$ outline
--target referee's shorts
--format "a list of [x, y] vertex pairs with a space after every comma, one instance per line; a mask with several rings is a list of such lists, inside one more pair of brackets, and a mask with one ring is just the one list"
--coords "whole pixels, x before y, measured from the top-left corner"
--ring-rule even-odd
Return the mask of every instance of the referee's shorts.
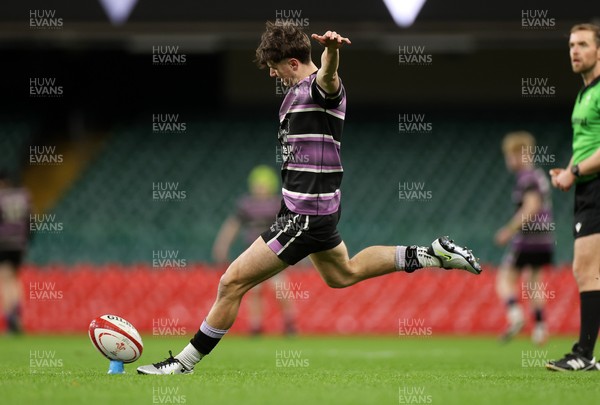
[[261, 234], [262, 238], [269, 247], [281, 260], [290, 265], [295, 264], [310, 254], [331, 249], [339, 245], [342, 239], [337, 229], [337, 225], [341, 215], [341, 208], [333, 214], [320, 216], [312, 215], [303, 215], [295, 213], [289, 210], [282, 200], [282, 205], [274, 223], [269, 229]]
[[600, 174], [597, 177], [589, 181], [582, 183], [577, 183], [575, 189], [574, 222], [574, 227], [573, 232], [574, 238], [600, 233]]

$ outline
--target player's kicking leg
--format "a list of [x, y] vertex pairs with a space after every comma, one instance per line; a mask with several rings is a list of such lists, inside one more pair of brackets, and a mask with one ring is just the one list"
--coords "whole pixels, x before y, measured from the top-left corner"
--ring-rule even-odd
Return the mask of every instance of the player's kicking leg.
[[[344, 242], [337, 243], [333, 248], [311, 254], [307, 249], [317, 250], [314, 240], [310, 235], [309, 218], [296, 215], [293, 220], [308, 224], [295, 231], [293, 237], [274, 228], [263, 235], [268, 241], [269, 245], [261, 238], [257, 239], [252, 246], [233, 262], [221, 279], [216, 301], [199, 330], [189, 343], [178, 355], [150, 365], [142, 366], [137, 369], [139, 374], [185, 374], [193, 372], [193, 368], [203, 357], [211, 352], [232, 325], [236, 317], [242, 297], [250, 288], [280, 272], [288, 265], [273, 252], [288, 258], [289, 264], [294, 264], [308, 254], [328, 285], [335, 288], [343, 288], [363, 280], [399, 270], [410, 272], [426, 267], [441, 267], [447, 269], [462, 269], [478, 275], [481, 271], [481, 267], [470, 251], [456, 245], [446, 237], [436, 239], [430, 247], [406, 246], [387, 247], [377, 246], [366, 248], [350, 260]], [[327, 223], [335, 229], [335, 225], [325, 218], [316, 219], [317, 226], [312, 231], [319, 235], [319, 221]], [[332, 238], [324, 240], [336, 240], [339, 236], [335, 230]]]
[[233, 324], [236, 318], [242, 298], [247, 291], [256, 285], [278, 273], [287, 267], [287, 264], [280, 260], [260, 237], [232, 263], [220, 279], [216, 300], [199, 330], [191, 341], [178, 355], [170, 357], [161, 362], [138, 367], [137, 371], [141, 374], [183, 374], [192, 373], [196, 363], [213, 349]]
[[446, 269], [460, 269], [476, 274], [481, 273], [481, 268], [471, 251], [458, 246], [447, 237], [442, 237], [435, 240], [429, 247], [411, 246], [374, 246], [366, 248], [350, 259], [344, 242], [332, 249], [311, 254], [309, 257], [327, 284], [334, 288], [342, 288], [350, 286], [366, 279], [397, 271], [413, 272], [418, 269], [429, 267], [440, 267]]

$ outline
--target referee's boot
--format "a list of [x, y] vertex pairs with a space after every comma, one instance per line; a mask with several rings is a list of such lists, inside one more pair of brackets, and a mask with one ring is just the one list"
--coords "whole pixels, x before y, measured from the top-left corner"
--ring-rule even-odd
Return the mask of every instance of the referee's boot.
[[571, 353], [566, 354], [562, 359], [549, 361], [546, 365], [546, 368], [551, 371], [598, 371], [598, 364], [593, 356], [591, 359], [585, 354], [583, 349], [579, 345], [578, 343], [575, 343], [572, 349]]

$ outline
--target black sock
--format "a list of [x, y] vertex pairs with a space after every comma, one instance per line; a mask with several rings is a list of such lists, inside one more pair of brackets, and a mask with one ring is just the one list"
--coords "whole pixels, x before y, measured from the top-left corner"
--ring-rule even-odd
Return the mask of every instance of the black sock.
[[21, 333], [21, 308], [19, 303], [6, 315], [6, 322], [8, 330], [13, 333]]
[[417, 246], [416, 245], [406, 247], [405, 256], [405, 266], [404, 271], [407, 273], [411, 273], [418, 269], [422, 268], [422, 267], [418, 259], [417, 252]]
[[536, 323], [544, 322], [543, 321], [543, 310], [539, 308], [534, 310], [534, 318]]
[[223, 330], [212, 327], [204, 320], [199, 330], [189, 342], [203, 355], [209, 354], [220, 341], [222, 337], [226, 334], [228, 330]]
[[506, 304], [508, 308], [512, 307], [512, 306], [517, 304], [517, 301], [515, 297], [510, 297], [512, 298], [507, 299]]
[[592, 358], [596, 341], [598, 336], [598, 332], [600, 325], [600, 291], [588, 291], [580, 293], [580, 329], [579, 346], [582, 350], [583, 354], [590, 359]]

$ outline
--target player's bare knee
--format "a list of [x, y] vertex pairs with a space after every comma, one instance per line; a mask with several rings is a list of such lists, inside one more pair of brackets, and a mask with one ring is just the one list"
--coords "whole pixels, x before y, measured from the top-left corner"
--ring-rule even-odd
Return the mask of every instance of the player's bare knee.
[[347, 254], [326, 258], [313, 261], [322, 278], [329, 287], [338, 289], [347, 287], [357, 283], [359, 280], [354, 270], [352, 260], [347, 260]]
[[220, 298], [231, 297], [235, 297], [242, 296], [245, 292], [243, 285], [239, 277], [235, 275], [237, 273], [227, 270], [221, 277], [219, 283], [218, 289], [218, 293]]
[[333, 277], [325, 277], [325, 281], [328, 286], [332, 288], [339, 289], [348, 287], [356, 283], [352, 275], [346, 274], [340, 274]]
[[593, 268], [584, 260], [576, 261], [573, 267], [573, 274], [577, 284], [579, 288], [587, 287], [590, 283], [594, 283], [598, 277], [598, 270]]

